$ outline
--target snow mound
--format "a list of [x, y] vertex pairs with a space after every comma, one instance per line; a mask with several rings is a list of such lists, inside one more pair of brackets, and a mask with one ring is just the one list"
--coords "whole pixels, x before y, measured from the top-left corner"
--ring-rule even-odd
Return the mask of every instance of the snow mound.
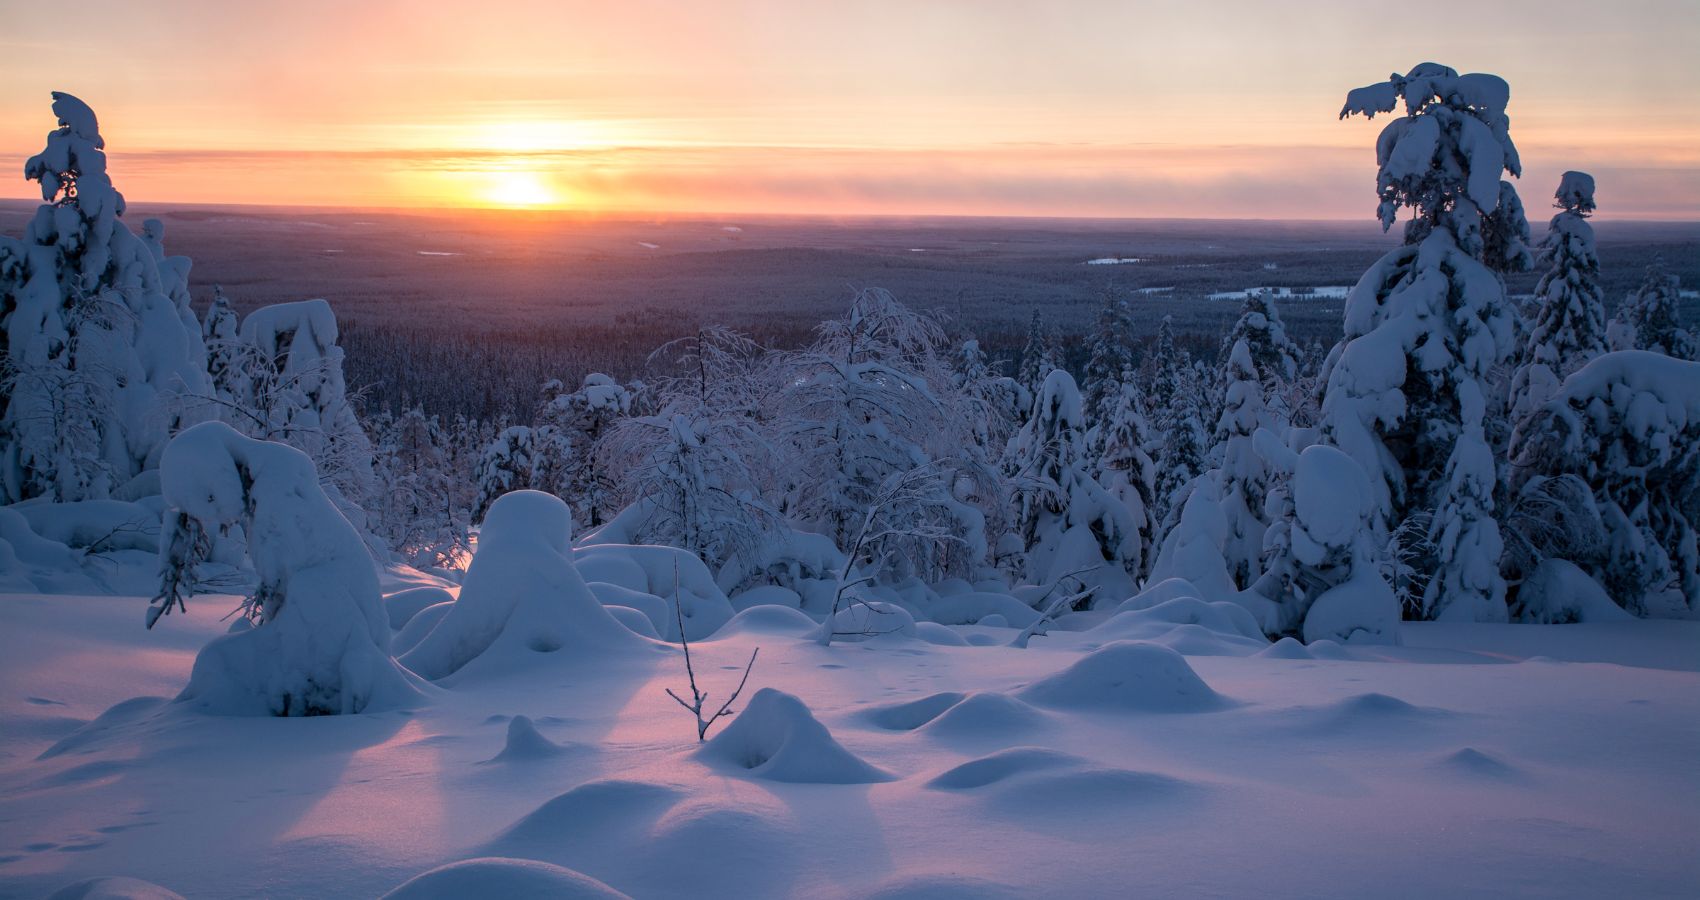
[[1378, 692], [1367, 692], [1315, 707], [1299, 708], [1295, 717], [1300, 729], [1325, 734], [1338, 734], [1356, 732], [1378, 736], [1396, 733], [1413, 726], [1431, 727], [1451, 717], [1452, 712], [1441, 709], [1416, 706], [1404, 700]]
[[742, 634], [767, 634], [806, 637], [818, 630], [820, 624], [801, 611], [790, 607], [770, 605], [760, 605], [747, 608], [735, 615], [708, 639], [715, 640]]
[[963, 700], [968, 695], [960, 692], [943, 692], [907, 702], [875, 708], [862, 713], [862, 718], [881, 728], [897, 731], [908, 731], [920, 728]]
[[1127, 610], [1125, 604], [1117, 613], [1092, 630], [1094, 634], [1139, 637], [1154, 633], [1161, 633], [1179, 625], [1196, 625], [1215, 633], [1250, 640], [1259, 648], [1268, 642], [1251, 613], [1237, 604], [1225, 601], [1207, 601], [1194, 597], [1179, 597], [1145, 608]]
[[771, 688], [759, 690], [734, 720], [697, 752], [698, 756], [749, 771], [751, 775], [775, 781], [801, 783], [856, 784], [892, 780], [890, 775], [864, 762], [842, 747], [799, 698]]
[[1033, 747], [1016, 747], [966, 762], [949, 769], [926, 782], [926, 787], [943, 790], [968, 790], [980, 788], [1030, 773], [1067, 767], [1076, 769], [1085, 763], [1081, 758], [1050, 749]]
[[643, 647], [644, 642], [609, 614], [577, 571], [571, 552], [571, 513], [564, 502], [551, 494], [527, 490], [504, 494], [489, 507], [479, 539], [479, 548], [467, 571], [459, 597], [438, 625], [401, 659], [404, 665], [426, 678], [441, 679], [473, 666], [483, 671], [522, 668], [535, 657], [560, 652], [563, 659], [627, 652]]
[[1465, 747], [1438, 760], [1435, 767], [1444, 771], [1484, 781], [1501, 782], [1518, 782], [1527, 780], [1527, 775], [1519, 768], [1495, 756], [1471, 747]]
[[469, 897], [500, 897], [506, 900], [616, 900], [629, 897], [601, 882], [573, 870], [537, 861], [503, 858], [478, 858], [442, 866], [415, 877], [383, 896], [383, 900], [457, 900]]
[[856, 642], [882, 638], [917, 638], [917, 624], [912, 614], [904, 608], [892, 603], [870, 600], [851, 604], [841, 609], [832, 617], [833, 637], [834, 642]]
[[581, 844], [595, 841], [612, 832], [645, 829], [684, 795], [677, 789], [656, 784], [619, 780], [589, 782], [554, 797], [514, 823], [483, 849], [487, 852], [545, 855], [551, 849], [571, 849]]
[[657, 641], [661, 640], [661, 636], [650, 617], [640, 610], [625, 606], [617, 605], [604, 605], [609, 614], [635, 634]]
[[657, 627], [669, 641], [679, 640], [677, 618], [672, 611], [675, 598], [681, 606], [687, 638], [693, 641], [708, 637], [735, 614], [732, 605], [700, 558], [688, 551], [668, 546], [625, 544], [594, 544], [575, 549], [570, 555], [583, 570], [588, 581], [600, 581], [663, 598], [669, 604], [666, 622], [657, 622]]
[[1302, 643], [1291, 637], [1283, 637], [1278, 641], [1257, 653], [1258, 657], [1282, 659], [1307, 660], [1317, 658]]
[[1614, 603], [1597, 581], [1576, 565], [1566, 560], [1550, 558], [1540, 562], [1522, 584], [1517, 595], [1517, 621], [1541, 624], [1555, 624], [1630, 621], [1635, 617]]
[[1092, 652], [1065, 669], [1031, 684], [1020, 692], [1021, 697], [1038, 705], [1062, 708], [1120, 710], [1156, 712], [1196, 712], [1222, 708], [1228, 702], [1199, 678], [1182, 656], [1169, 648], [1145, 642], [1115, 641]]
[[[245, 438], [223, 422], [205, 422], [178, 433], [164, 449], [159, 467], [170, 532], [161, 538], [161, 563], [168, 575], [195, 566], [202, 536], [239, 525], [248, 538], [248, 553], [259, 580], [253, 596], [262, 621], [253, 628], [215, 638], [200, 649], [178, 701], [198, 711], [217, 715], [294, 716], [355, 713], [401, 708], [421, 697], [416, 681], [390, 655], [390, 630], [375, 569], [362, 537], [321, 486], [313, 461], [304, 452], [282, 444]], [[167, 593], [164, 606], [150, 606], [148, 625], [170, 608]]]
[[675, 616], [669, 603], [664, 599], [649, 593], [587, 578], [587, 585], [597, 600], [606, 607], [618, 606], [638, 610], [648, 617], [654, 630], [664, 635], [671, 629], [676, 629]]
[[957, 738], [1011, 735], [1040, 729], [1046, 721], [1046, 715], [1020, 700], [998, 692], [972, 693], [922, 726], [920, 730], [933, 736]]
[[407, 622], [392, 638], [391, 643], [392, 651], [399, 656], [404, 655], [420, 643], [427, 635], [433, 631], [454, 606], [453, 602], [446, 602], [427, 607], [412, 616]]
[[523, 715], [518, 715], [509, 720], [504, 748], [488, 762], [515, 762], [553, 758], [565, 752], [567, 748], [548, 739], [538, 731], [532, 719]]
[[741, 611], [763, 605], [774, 605], [800, 609], [802, 602], [800, 595], [790, 588], [778, 585], [761, 585], [741, 592], [729, 598], [734, 609]]
[[48, 900], [184, 900], [182, 895], [150, 882], [132, 878], [108, 876], [92, 878], [66, 886], [49, 895]]
[[385, 596], [383, 601], [391, 629], [402, 629], [421, 611], [432, 606], [444, 603], [452, 603], [455, 599], [453, 595], [442, 588], [427, 586], [399, 591]]
[[974, 591], [940, 598], [927, 604], [923, 610], [928, 619], [943, 625], [964, 625], [971, 624], [992, 625], [997, 623], [985, 621], [992, 616], [1000, 616], [1003, 621], [1002, 627], [1026, 628], [1039, 618], [1040, 614], [1027, 604], [1007, 594]]
[[1307, 644], [1324, 639], [1347, 643], [1398, 644], [1401, 613], [1399, 601], [1386, 581], [1371, 567], [1366, 567], [1346, 581], [1326, 591], [1317, 598], [1306, 615], [1303, 627], [1303, 634]]
[[146, 717], [162, 707], [166, 702], [165, 698], [145, 696], [130, 699], [114, 705], [86, 724], [56, 742], [38, 756], [37, 760], [46, 760], [71, 752], [82, 752], [98, 743], [115, 730]]
[[1165, 633], [1147, 639], [1151, 642], [1165, 646], [1185, 656], [1251, 656], [1268, 647], [1267, 640], [1253, 640], [1242, 636], [1221, 634], [1197, 624], [1183, 624], [1170, 627]]
[[992, 788], [994, 805], [1004, 814], [1022, 821], [1045, 821], [1077, 824], [1083, 819], [1100, 818], [1121, 821], [1139, 813], [1171, 814], [1176, 804], [1197, 795], [1201, 790], [1193, 783], [1155, 773], [1113, 768], [1094, 768], [1079, 770], [1044, 771], [1010, 779]]
[[935, 645], [944, 646], [969, 646], [969, 641], [950, 627], [933, 622], [918, 622], [916, 626], [916, 636], [922, 640]]
[[1007, 900], [1012, 900], [1026, 895], [1007, 886], [955, 873], [926, 873], [896, 876], [885, 881], [865, 896], [869, 900]]
[[1203, 596], [1199, 589], [1186, 579], [1172, 576], [1146, 588], [1136, 595], [1125, 600], [1114, 608], [1114, 613], [1147, 609], [1178, 598], [1199, 598]]

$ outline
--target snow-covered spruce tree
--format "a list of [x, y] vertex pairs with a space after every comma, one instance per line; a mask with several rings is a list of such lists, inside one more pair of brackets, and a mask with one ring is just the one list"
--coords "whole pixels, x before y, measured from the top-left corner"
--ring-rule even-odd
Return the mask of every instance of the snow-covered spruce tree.
[[[1134, 353], [1131, 343], [1132, 327], [1131, 314], [1125, 296], [1106, 287], [1089, 346], [1089, 356], [1083, 375], [1082, 387], [1088, 420], [1094, 426], [1107, 420], [1121, 398], [1123, 381], [1129, 377], [1134, 365]], [[1089, 450], [1095, 450], [1095, 441], [1089, 441]]]
[[1099, 483], [1127, 509], [1137, 531], [1137, 548], [1130, 545], [1123, 561], [1128, 574], [1138, 583], [1148, 572], [1156, 550], [1157, 528], [1156, 466], [1147, 450], [1151, 442], [1148, 425], [1141, 411], [1137, 388], [1131, 380], [1122, 384], [1121, 391], [1106, 420], [1094, 429], [1100, 448], [1097, 460]]
[[544, 442], [541, 464], [554, 475], [547, 480], [572, 509], [575, 519], [587, 529], [598, 528], [612, 516], [615, 499], [612, 475], [601, 469], [595, 447], [616, 422], [631, 413], [632, 394], [611, 377], [599, 372], [587, 376], [579, 390], [568, 393], [562, 392], [558, 381], [546, 385], [546, 393], [553, 395], [544, 403], [537, 416], [539, 430], [548, 429], [552, 439]]
[[1036, 306], [1031, 313], [1027, 337], [1017, 364], [1015, 380], [1030, 396], [1036, 396], [1041, 386], [1051, 370], [1057, 367], [1048, 333], [1040, 310]]
[[1026, 548], [1028, 582], [1050, 586], [1073, 573], [1085, 584], [1097, 586], [1106, 600], [1120, 600], [1131, 593], [1132, 583], [1128, 575], [1142, 567], [1140, 527], [1129, 508], [1106, 491], [1093, 476], [1085, 454], [1085, 422], [1081, 395], [1071, 375], [1059, 368], [1045, 378], [1029, 421], [1012, 440], [1008, 456], [1015, 472], [1017, 512], [1016, 523]]
[[1218, 355], [1217, 383], [1225, 393], [1230, 382], [1229, 361], [1235, 344], [1243, 341], [1246, 345], [1252, 372], [1261, 386], [1266, 408], [1277, 421], [1289, 421], [1291, 417], [1287, 408], [1291, 385], [1300, 375], [1299, 361], [1305, 354], [1288, 336], [1271, 292], [1264, 290], [1248, 291], [1238, 319], [1223, 340]]
[[243, 530], [259, 582], [248, 606], [251, 628], [213, 639], [197, 655], [189, 681], [177, 700], [211, 714], [296, 716], [355, 713], [395, 708], [414, 700], [418, 690], [389, 654], [390, 627], [383, 609], [376, 571], [359, 534], [323, 491], [310, 459], [300, 451], [279, 443], [249, 439], [220, 422], [206, 422], [181, 432], [165, 447], [159, 467], [168, 531], [161, 543], [162, 588], [148, 609], [148, 625], [182, 604], [195, 567], [209, 551], [211, 534], [235, 524]]
[[1700, 610], [1700, 386], [1700, 364], [1648, 351], [1626, 350], [1601, 355], [1566, 379], [1557, 395], [1521, 423], [1512, 441], [1514, 488], [1521, 491], [1532, 481], [1574, 475], [1588, 483], [1605, 532], [1605, 545], [1599, 558], [1573, 560], [1596, 578], [1618, 604], [1638, 615], [1668, 615]]
[[481, 521], [489, 507], [497, 498], [512, 491], [532, 489], [535, 483], [537, 467], [534, 459], [533, 430], [526, 426], [509, 426], [499, 431], [483, 448], [473, 472], [473, 479], [478, 489], [472, 515], [473, 522]]
[[[984, 510], [960, 498], [959, 485], [995, 481], [990, 464], [979, 456], [954, 386], [951, 369], [940, 353], [945, 335], [936, 320], [903, 307], [888, 291], [867, 288], [857, 294], [846, 317], [822, 323], [810, 347], [778, 357], [776, 416], [787, 484], [780, 507], [803, 527], [828, 536], [841, 549], [848, 546], [880, 488], [897, 473], [926, 466], [954, 471], [953, 477], [936, 479], [936, 496], [916, 513], [928, 517], [913, 534], [895, 534], [866, 550], [872, 559], [885, 560], [890, 575], [971, 576], [988, 555]], [[933, 520], [952, 523], [960, 539], [940, 542], [919, 536]], [[972, 492], [979, 502], [993, 502], [995, 491]]]
[[1213, 377], [1221, 393], [1221, 405], [1214, 424], [1213, 443], [1207, 457], [1228, 529], [1222, 551], [1229, 576], [1237, 590], [1250, 587], [1260, 572], [1264, 530], [1269, 526], [1263, 510], [1270, 479], [1266, 463], [1254, 448], [1252, 437], [1260, 427], [1282, 434], [1289, 423], [1287, 404], [1292, 397], [1289, 387], [1297, 376], [1299, 348], [1288, 339], [1272, 299], [1264, 291], [1248, 292], [1242, 311], [1221, 351], [1219, 367]]
[[1680, 298], [1680, 283], [1678, 277], [1668, 272], [1661, 255], [1647, 268], [1643, 284], [1621, 304], [1608, 327], [1608, 342], [1613, 350], [1645, 350], [1689, 361], [1700, 360], [1700, 340], [1682, 326], [1679, 310]]
[[1190, 354], [1180, 351], [1180, 365], [1159, 368], [1160, 380], [1156, 388], [1168, 396], [1167, 406], [1161, 411], [1157, 468], [1156, 496], [1158, 503], [1159, 541], [1163, 532], [1172, 527], [1186, 501], [1186, 490], [1207, 467], [1208, 431], [1205, 422], [1203, 387], [1191, 366]]
[[232, 406], [249, 402], [253, 394], [243, 347], [239, 334], [239, 319], [220, 285], [215, 285], [213, 302], [208, 311], [203, 330], [203, 343], [207, 352], [207, 368], [211, 389], [220, 409], [227, 410]]
[[54, 92], [52, 108], [59, 126], [48, 134], [45, 149], [25, 162], [25, 177], [38, 182], [43, 200], [20, 241], [0, 236], [0, 324], [6, 341], [0, 402], [0, 502], [42, 497], [58, 500], [105, 498], [153, 465], [169, 434], [184, 423], [189, 407], [182, 397], [206, 390], [206, 363], [198, 326], [187, 306], [187, 259], [163, 256], [161, 226], [150, 223], [150, 237], [137, 237], [120, 221], [126, 203], [107, 175], [103, 140], [93, 111], [73, 95]]
[[1492, 514], [1496, 467], [1485, 429], [1490, 371], [1511, 353], [1513, 323], [1500, 278], [1484, 262], [1484, 219], [1502, 204], [1501, 172], [1521, 173], [1504, 110], [1510, 93], [1504, 81], [1490, 74], [1459, 74], [1447, 67], [1425, 62], [1404, 75], [1350, 92], [1340, 117], [1392, 112], [1402, 99], [1406, 113], [1384, 128], [1377, 142], [1379, 219], [1390, 228], [1400, 207], [1412, 209], [1403, 245], [1381, 258], [1354, 286], [1346, 302], [1344, 339], [1331, 355], [1322, 407], [1322, 437], [1348, 454], [1368, 473], [1375, 502], [1375, 526], [1383, 534], [1406, 521], [1424, 522], [1429, 551], [1418, 566], [1428, 577], [1418, 610], [1423, 616], [1486, 621], [1505, 621], [1504, 583], [1499, 573], [1501, 542]]
[[1220, 376], [1225, 386], [1223, 408], [1215, 428], [1215, 446], [1211, 454], [1216, 463], [1209, 476], [1217, 482], [1217, 492], [1229, 530], [1222, 551], [1229, 575], [1237, 589], [1249, 588], [1260, 574], [1265, 532], [1269, 524], [1264, 517], [1264, 506], [1270, 480], [1265, 461], [1253, 446], [1253, 437], [1260, 427], [1282, 428], [1265, 407], [1266, 392], [1247, 342], [1242, 338], [1233, 344], [1226, 355]]
[[1594, 179], [1584, 172], [1564, 172], [1554, 198], [1559, 211], [1552, 219], [1539, 258], [1547, 268], [1535, 289], [1536, 306], [1528, 332], [1519, 343], [1508, 406], [1513, 423], [1521, 421], [1557, 393], [1562, 380], [1606, 351], [1606, 327], [1594, 233], [1586, 218], [1595, 211]]

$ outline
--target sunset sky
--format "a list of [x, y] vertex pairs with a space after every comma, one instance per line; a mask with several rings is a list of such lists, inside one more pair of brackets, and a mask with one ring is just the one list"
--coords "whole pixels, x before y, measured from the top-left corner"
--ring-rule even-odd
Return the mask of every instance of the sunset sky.
[[51, 127], [50, 90], [74, 92], [99, 113], [116, 184], [134, 201], [355, 206], [535, 206], [602, 212], [625, 211], [1341, 218], [1372, 217], [1375, 122], [1335, 120], [1346, 90], [1426, 60], [1504, 76], [1512, 86], [1512, 132], [1527, 166], [1520, 189], [1533, 210], [1543, 208], [1562, 169], [1584, 168], [1599, 178], [1602, 213], [1615, 218], [1700, 219], [1700, 4], [1694, 0], [1495, 2], [1086, 2], [717, 0], [697, 3], [605, 2], [80, 2], [63, 16], [0, 0], [0, 167], [0, 197], [31, 198], [21, 167]]

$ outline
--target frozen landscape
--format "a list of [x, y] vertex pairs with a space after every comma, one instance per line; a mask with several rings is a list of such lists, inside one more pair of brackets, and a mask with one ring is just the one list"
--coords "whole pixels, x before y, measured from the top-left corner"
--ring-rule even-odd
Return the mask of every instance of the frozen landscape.
[[[334, 291], [286, 293], [286, 268], [211, 286], [166, 245], [174, 222], [133, 216], [107, 165], [121, 143], [79, 96], [53, 91], [46, 145], [23, 166], [43, 202], [0, 239], [0, 897], [106, 900], [251, 897], [1694, 897], [1700, 880], [1700, 352], [1684, 258], [1604, 273], [1593, 220], [1613, 185], [1581, 170], [1527, 185], [1501, 77], [1425, 63], [1346, 93], [1339, 128], [1374, 127], [1376, 235], [1346, 242], [1365, 258], [1313, 280], [1267, 261], [1228, 284], [1182, 276], [1185, 224], [1155, 254], [1108, 237], [1115, 225], [1058, 225], [1020, 266], [987, 252], [978, 289], [1028, 270], [1065, 271], [1016, 310], [956, 297], [970, 317], [919, 307], [877, 282], [779, 307], [764, 331], [760, 297], [672, 321], [607, 294], [610, 371], [550, 371], [552, 357], [453, 359], [456, 345], [352, 343]], [[697, 249], [668, 264], [701, 271], [666, 302], [727, 274], [721, 243], [746, 240], [789, 274], [816, 262], [932, 256], [910, 222], [868, 247], [865, 225], [832, 234], [802, 255], [771, 221], [670, 225]], [[387, 262], [480, 276], [497, 241], [487, 235], [392, 250]], [[666, 248], [630, 222], [578, 234], [619, 266]], [[1552, 192], [1550, 221], [1537, 239], [1519, 191]], [[949, 241], [1022, 240], [1013, 219]], [[960, 260], [906, 276], [933, 292]], [[412, 389], [366, 393], [373, 371]]]

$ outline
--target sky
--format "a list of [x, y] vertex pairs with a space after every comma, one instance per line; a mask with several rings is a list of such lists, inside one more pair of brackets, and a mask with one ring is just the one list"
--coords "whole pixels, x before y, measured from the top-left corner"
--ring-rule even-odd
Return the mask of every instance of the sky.
[[587, 212], [898, 214], [1332, 219], [1373, 218], [1376, 122], [1336, 119], [1346, 91], [1426, 61], [1501, 75], [1512, 85], [1511, 128], [1526, 166], [1520, 190], [1532, 211], [1543, 208], [1562, 170], [1584, 169], [1598, 178], [1602, 216], [1700, 220], [1700, 1], [1670, 0], [1367, 3], [1324, 0], [1158, 2], [1077, 0], [715, 0], [711, 2], [359, 2], [262, 3], [84, 0], [51, 17], [21, 0], [0, 0], [0, 174], [0, 198], [36, 197], [21, 168], [53, 125], [49, 91], [73, 92], [99, 114], [115, 182], [132, 202], [387, 207], [534, 207]]

